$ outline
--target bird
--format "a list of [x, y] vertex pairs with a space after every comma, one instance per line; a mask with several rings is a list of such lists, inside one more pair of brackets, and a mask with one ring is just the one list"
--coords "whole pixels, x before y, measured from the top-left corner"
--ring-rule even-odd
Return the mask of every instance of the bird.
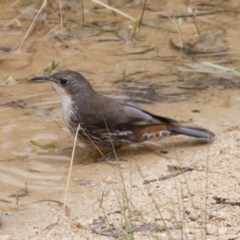
[[105, 161], [116, 151], [124, 146], [136, 143], [140, 143], [149, 140], [154, 140], [173, 135], [184, 135], [209, 141], [216, 137], [214, 133], [204, 128], [196, 127], [182, 124], [177, 120], [157, 115], [150, 112], [128, 101], [119, 101], [101, 94], [95, 91], [87, 79], [78, 72], [69, 70], [63, 70], [48, 75], [36, 76], [30, 79], [33, 81], [38, 80], [44, 80], [52, 83], [53, 87], [60, 96], [63, 116], [66, 126], [74, 136], [78, 130], [77, 136], [79, 140], [88, 144], [93, 144], [99, 146], [110, 148], [112, 150], [99, 159], [97, 161]]

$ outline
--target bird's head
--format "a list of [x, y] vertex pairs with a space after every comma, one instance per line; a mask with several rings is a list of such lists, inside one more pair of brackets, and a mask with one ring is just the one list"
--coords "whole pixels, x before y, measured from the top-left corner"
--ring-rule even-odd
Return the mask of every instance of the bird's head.
[[60, 71], [52, 74], [48, 76], [38, 76], [34, 77], [31, 79], [32, 81], [39, 80], [43, 80], [50, 81], [52, 84], [54, 88], [58, 93], [60, 96], [64, 95], [73, 96], [77, 94], [85, 94], [93, 91], [93, 90], [90, 84], [82, 75], [77, 72], [68, 70], [63, 70], [65, 71]]

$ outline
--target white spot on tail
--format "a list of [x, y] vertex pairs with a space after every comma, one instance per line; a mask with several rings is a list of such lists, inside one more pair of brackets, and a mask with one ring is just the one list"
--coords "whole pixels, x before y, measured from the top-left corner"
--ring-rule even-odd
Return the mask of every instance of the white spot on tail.
[[151, 133], [147, 133], [143, 134], [142, 138], [144, 139], [142, 140], [148, 140], [153, 139], [151, 140], [157, 139], [163, 137], [170, 136], [171, 134], [171, 132], [167, 130], [163, 130], [161, 131], [156, 133], [152, 133], [151, 131]]

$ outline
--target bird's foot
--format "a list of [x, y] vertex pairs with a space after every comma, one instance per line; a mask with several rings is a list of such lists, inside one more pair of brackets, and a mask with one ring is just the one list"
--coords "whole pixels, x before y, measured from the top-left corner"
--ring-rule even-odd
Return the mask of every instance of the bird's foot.
[[101, 162], [108, 160], [108, 159], [114, 161], [124, 161], [124, 159], [120, 158], [118, 158], [115, 154], [118, 149], [116, 149], [112, 151], [99, 158], [99, 159], [96, 161]]

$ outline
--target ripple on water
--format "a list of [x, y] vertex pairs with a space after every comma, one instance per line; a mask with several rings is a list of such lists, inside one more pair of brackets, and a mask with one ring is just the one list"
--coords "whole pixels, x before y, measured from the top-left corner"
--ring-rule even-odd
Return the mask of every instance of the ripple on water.
[[61, 162], [50, 162], [52, 163], [41, 162], [41, 160], [37, 160], [35, 159], [31, 161], [22, 159], [23, 160], [18, 159], [14, 160], [9, 160], [9, 162], [2, 162], [0, 166], [0, 181], [6, 185], [4, 186], [10, 186], [23, 187], [26, 182], [29, 189], [33, 189], [37, 190], [42, 189], [61, 189], [62, 185], [63, 179], [67, 171], [66, 167], [68, 164]]
[[[57, 155], [55, 155], [58, 149], [45, 149], [41, 146], [53, 145], [54, 146], [59, 137], [59, 127], [52, 122], [44, 121], [44, 125], [41, 121], [34, 122], [22, 115], [22, 118], [17, 120], [12, 121], [2, 127], [2, 136], [0, 140], [0, 149], [1, 153], [0, 160], [0, 179], [2, 186], [1, 192], [8, 194], [9, 190], [16, 187], [19, 188], [23, 188], [26, 182], [30, 191], [33, 190], [51, 190], [62, 189], [63, 179], [68, 170], [70, 157], [62, 155], [62, 151]], [[39, 146], [31, 144], [30, 140], [38, 142]], [[43, 126], [52, 131], [43, 130]]]

